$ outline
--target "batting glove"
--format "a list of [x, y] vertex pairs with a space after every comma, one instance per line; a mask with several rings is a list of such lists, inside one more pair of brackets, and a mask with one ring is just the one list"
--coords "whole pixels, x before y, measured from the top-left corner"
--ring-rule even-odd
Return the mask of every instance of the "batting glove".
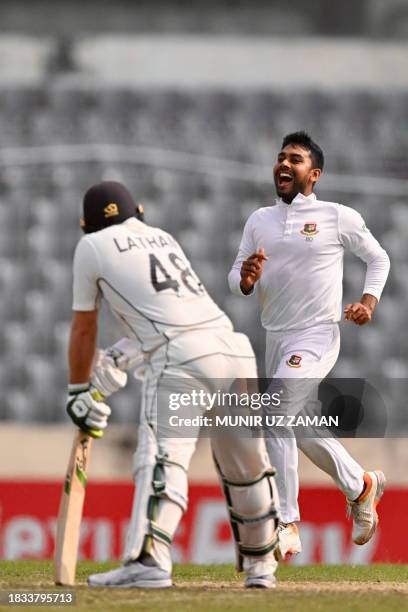
[[110, 407], [102, 401], [104, 398], [97, 390], [90, 387], [88, 382], [83, 384], [72, 384], [68, 385], [68, 395], [66, 409], [68, 414], [74, 423], [83, 431], [94, 438], [99, 438], [103, 436], [104, 430], [107, 426], [107, 422], [111, 412]]
[[134, 368], [138, 368], [144, 364], [144, 355], [141, 349], [140, 343], [125, 337], [118, 341], [113, 345], [105, 350], [105, 354], [110, 357], [111, 357], [116, 367], [122, 370], [133, 370]]
[[113, 357], [107, 351], [103, 351], [99, 349], [97, 353], [96, 362], [93, 369], [91, 380], [91, 384], [104, 398], [108, 397], [113, 393], [124, 387], [127, 383], [127, 374], [117, 366]]

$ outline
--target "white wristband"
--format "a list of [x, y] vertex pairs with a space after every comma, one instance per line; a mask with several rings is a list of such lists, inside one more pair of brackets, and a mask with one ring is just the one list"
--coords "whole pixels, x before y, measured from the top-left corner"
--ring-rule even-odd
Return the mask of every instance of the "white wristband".
[[85, 392], [89, 390], [89, 382], [85, 382], [87, 383], [82, 383], [68, 384], [68, 392], [70, 395], [73, 394], [77, 394], [83, 392]]

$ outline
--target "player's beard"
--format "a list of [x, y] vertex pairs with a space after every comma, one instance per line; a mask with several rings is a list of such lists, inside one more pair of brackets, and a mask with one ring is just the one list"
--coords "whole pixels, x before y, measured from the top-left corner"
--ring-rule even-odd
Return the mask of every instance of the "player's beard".
[[300, 193], [304, 193], [307, 185], [307, 181], [298, 181], [295, 177], [291, 183], [287, 188], [283, 188], [279, 187], [278, 180], [275, 176], [275, 186], [277, 194], [285, 203], [290, 204], [296, 196]]

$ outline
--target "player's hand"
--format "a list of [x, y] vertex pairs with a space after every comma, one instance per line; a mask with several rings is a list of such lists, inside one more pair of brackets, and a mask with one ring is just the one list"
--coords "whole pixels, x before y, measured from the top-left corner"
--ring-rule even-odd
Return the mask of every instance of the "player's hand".
[[111, 412], [110, 407], [102, 401], [103, 397], [87, 383], [85, 384], [74, 384], [68, 385], [68, 395], [66, 409], [68, 414], [74, 423], [83, 431], [92, 437], [99, 438], [103, 436], [104, 430], [107, 426], [107, 422]]
[[116, 366], [115, 356], [109, 353], [109, 351], [104, 351], [99, 349], [97, 352], [96, 359], [91, 378], [91, 384], [105, 399], [113, 393], [126, 386], [127, 382], [127, 374]]
[[360, 302], [356, 302], [352, 304], [347, 304], [344, 310], [345, 320], [353, 321], [356, 325], [363, 325], [372, 320], [372, 315], [373, 311], [369, 306], [365, 305]]
[[251, 292], [255, 284], [259, 279], [263, 271], [263, 265], [268, 259], [263, 248], [254, 253], [251, 255], [242, 263], [240, 272], [241, 278], [240, 286], [243, 293], [247, 294]]

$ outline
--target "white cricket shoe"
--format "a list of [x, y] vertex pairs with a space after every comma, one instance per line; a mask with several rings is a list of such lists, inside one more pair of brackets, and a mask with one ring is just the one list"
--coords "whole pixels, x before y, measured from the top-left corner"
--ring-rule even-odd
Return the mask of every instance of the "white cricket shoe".
[[133, 562], [129, 562], [119, 568], [103, 573], [94, 574], [88, 577], [88, 585], [92, 587], [113, 588], [166, 588], [172, 586], [171, 574], [156, 566], [148, 566], [136, 561]]
[[372, 537], [375, 532], [379, 520], [376, 508], [384, 492], [386, 480], [383, 471], [373, 471], [371, 472], [365, 472], [363, 477], [366, 487], [364, 491], [356, 501], [347, 500], [347, 516], [353, 518], [353, 524], [352, 539], [355, 544], [362, 545], [368, 542]]
[[245, 588], [276, 588], [276, 579], [274, 575], [278, 565], [277, 561], [273, 557], [266, 560], [253, 560], [246, 557], [244, 560], [244, 569], [246, 572]]
[[302, 547], [298, 528], [296, 523], [284, 523], [280, 522], [278, 529], [278, 544], [274, 552], [276, 561], [280, 561], [285, 560], [286, 556], [296, 555], [302, 551]]

